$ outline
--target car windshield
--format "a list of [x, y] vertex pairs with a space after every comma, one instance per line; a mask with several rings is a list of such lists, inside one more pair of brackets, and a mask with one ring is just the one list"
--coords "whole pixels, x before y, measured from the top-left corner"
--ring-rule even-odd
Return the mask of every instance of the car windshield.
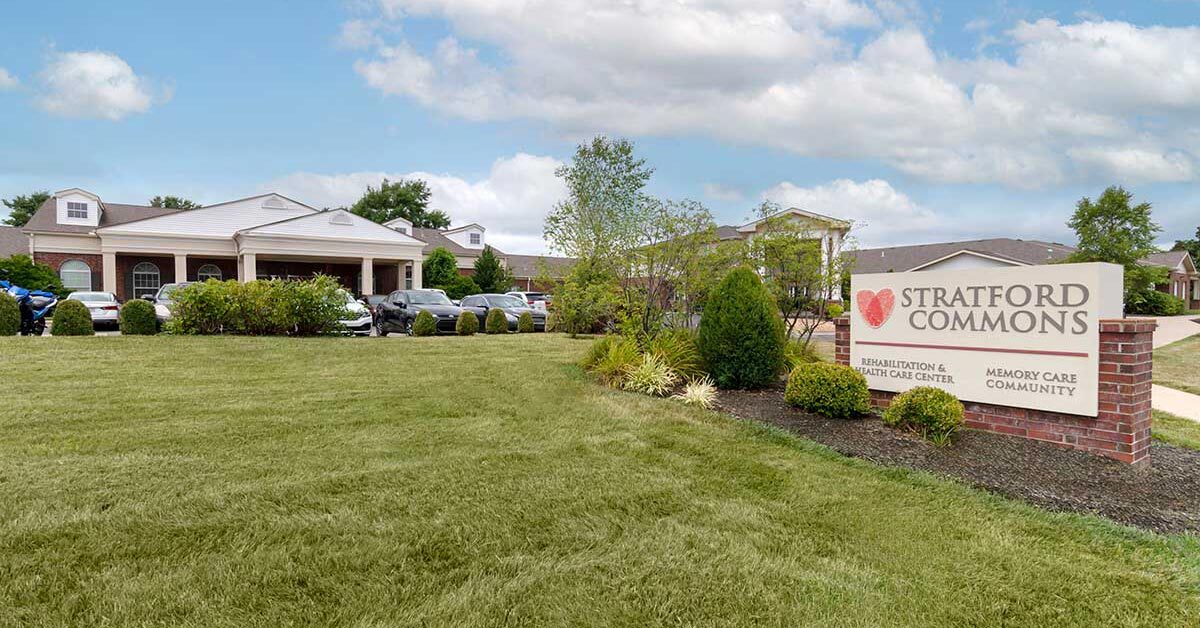
[[528, 306], [523, 300], [513, 296], [504, 295], [502, 296], [491, 296], [487, 297], [488, 302], [492, 307], [509, 308], [519, 308]]
[[406, 293], [411, 304], [421, 305], [454, 305], [447, 296], [438, 291], [414, 291]]
[[157, 300], [170, 300], [173, 293], [179, 289], [186, 286], [183, 284], [168, 284], [161, 288], [157, 296]]
[[68, 298], [72, 300], [76, 300], [84, 302], [110, 302], [115, 301], [111, 294], [104, 293], [86, 292], [88, 293], [72, 293]]

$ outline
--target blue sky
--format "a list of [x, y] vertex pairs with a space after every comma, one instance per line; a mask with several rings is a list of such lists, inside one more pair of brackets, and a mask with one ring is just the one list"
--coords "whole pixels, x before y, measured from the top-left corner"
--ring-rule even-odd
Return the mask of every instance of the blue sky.
[[1155, 205], [1163, 242], [1190, 236], [1200, 222], [1200, 121], [1200, 4], [1189, 0], [1129, 2], [980, 2], [729, 0], [606, 2], [575, 0], [350, 0], [343, 2], [62, 2], [10, 4], [0, 25], [0, 197], [79, 186], [115, 202], [142, 202], [156, 194], [178, 194], [209, 204], [272, 189], [317, 205], [345, 204], [383, 176], [420, 176], [432, 182], [436, 203], [460, 222], [480, 221], [501, 249], [541, 253], [540, 219], [562, 192], [552, 172], [578, 141], [597, 133], [627, 136], [655, 168], [654, 193], [703, 201], [721, 222], [738, 223], [764, 198], [858, 221], [862, 247], [1000, 235], [1070, 241], [1065, 222], [1076, 200], [1118, 182]]

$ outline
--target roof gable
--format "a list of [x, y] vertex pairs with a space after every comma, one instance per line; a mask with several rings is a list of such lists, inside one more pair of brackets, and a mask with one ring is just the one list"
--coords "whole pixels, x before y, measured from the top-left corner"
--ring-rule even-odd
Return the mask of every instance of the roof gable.
[[276, 193], [268, 193], [255, 196], [151, 218], [98, 229], [100, 234], [165, 235], [192, 237], [232, 237], [237, 231], [319, 212], [314, 208]]
[[250, 235], [313, 238], [325, 238], [405, 244], [421, 246], [423, 242], [415, 238], [342, 209], [314, 212], [240, 230], [239, 234]]
[[791, 207], [762, 218], [751, 221], [737, 227], [737, 231], [741, 233], [754, 233], [761, 224], [767, 221], [787, 215], [798, 217], [817, 224], [821, 224], [840, 229], [848, 229], [852, 225], [847, 221], [793, 207]]

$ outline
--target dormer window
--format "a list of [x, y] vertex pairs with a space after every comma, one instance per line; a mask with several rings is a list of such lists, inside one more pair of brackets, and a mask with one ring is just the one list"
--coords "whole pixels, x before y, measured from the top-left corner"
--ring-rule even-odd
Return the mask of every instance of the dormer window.
[[471, 233], [469, 237], [470, 244], [475, 245], [481, 244], [481, 234], [477, 233]]
[[84, 202], [67, 202], [67, 218], [84, 219], [88, 219], [88, 205]]
[[400, 227], [396, 227], [396, 232], [397, 231], [404, 234], [408, 234], [408, 232], [407, 227], [399, 226]]

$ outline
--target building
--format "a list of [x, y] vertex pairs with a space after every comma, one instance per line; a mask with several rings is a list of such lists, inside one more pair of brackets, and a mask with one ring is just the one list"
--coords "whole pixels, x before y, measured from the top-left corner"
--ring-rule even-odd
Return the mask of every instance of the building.
[[[218, 279], [306, 278], [318, 273], [337, 277], [345, 287], [364, 295], [421, 287], [422, 262], [438, 245], [452, 248], [464, 273], [483, 250], [485, 229], [475, 224], [443, 231], [416, 229], [402, 223], [381, 225], [341, 209], [320, 210], [274, 192], [194, 209], [182, 210], [111, 203], [86, 190], [70, 188], [51, 195], [22, 229], [26, 252], [58, 271], [66, 288], [74, 290], [105, 290], [125, 300], [153, 294], [164, 283]], [[526, 287], [533, 284], [539, 259], [547, 260], [546, 267], [562, 271], [569, 259], [497, 254]], [[0, 233], [0, 246], [11, 244], [12, 232]]]
[[[769, 222], [778, 219], [787, 220], [797, 227], [799, 232], [819, 243], [822, 254], [822, 267], [826, 269], [835, 256], [841, 255], [843, 242], [852, 226], [851, 222], [797, 208], [791, 207], [769, 216], [751, 221], [741, 225], [721, 225], [716, 228], [716, 238], [722, 242], [736, 240], [751, 241], [756, 237], [769, 229]], [[840, 290], [834, 285], [826, 298], [836, 301], [842, 300]]]
[[[852, 273], [859, 274], [1035, 265], [1059, 263], [1076, 251], [1074, 247], [1058, 243], [1007, 238], [988, 239], [857, 250], [846, 253], [851, 257]], [[1156, 289], [1184, 299], [1190, 309], [1200, 309], [1200, 276], [1190, 255], [1185, 250], [1153, 254], [1140, 263], [1167, 268], [1169, 275], [1167, 282], [1156, 285]]]

